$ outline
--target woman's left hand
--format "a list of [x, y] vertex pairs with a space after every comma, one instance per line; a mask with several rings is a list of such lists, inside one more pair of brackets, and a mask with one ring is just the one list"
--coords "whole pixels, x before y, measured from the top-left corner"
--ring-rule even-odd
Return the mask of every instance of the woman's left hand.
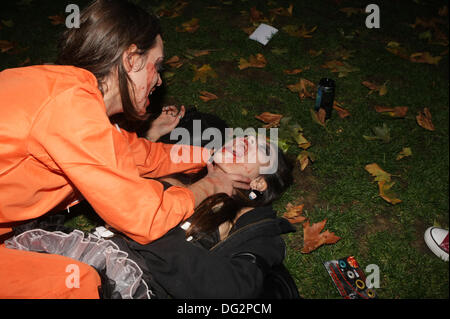
[[179, 111], [176, 106], [170, 105], [172, 106], [167, 106], [163, 107], [162, 111], [160, 116], [153, 121], [150, 128], [147, 132], [146, 137], [149, 141], [155, 142], [162, 136], [171, 132], [178, 124], [180, 120], [185, 114], [185, 107], [182, 105]]

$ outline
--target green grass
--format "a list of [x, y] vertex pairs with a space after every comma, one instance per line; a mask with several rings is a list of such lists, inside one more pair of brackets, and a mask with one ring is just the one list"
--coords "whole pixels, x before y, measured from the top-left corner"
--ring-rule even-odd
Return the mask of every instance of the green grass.
[[[447, 47], [429, 43], [418, 36], [427, 29], [409, 27], [417, 17], [432, 18], [443, 5], [441, 1], [380, 1], [381, 29], [367, 29], [364, 24], [366, 13], [347, 16], [338, 9], [345, 7], [363, 7], [356, 1], [343, 1], [338, 5], [333, 1], [271, 1], [191, 1], [178, 18], [161, 18], [167, 58], [177, 55], [183, 58], [188, 49], [219, 49], [205, 56], [189, 59], [177, 70], [167, 69], [175, 74], [166, 81], [163, 103], [185, 104], [222, 117], [233, 127], [259, 127], [263, 124], [253, 117], [265, 111], [284, 114], [303, 127], [305, 137], [313, 144], [309, 150], [316, 155], [316, 161], [302, 172], [297, 167], [294, 173], [296, 182], [274, 206], [282, 215], [286, 203], [305, 204], [305, 214], [313, 223], [327, 218], [326, 228], [342, 238], [338, 243], [322, 247], [309, 254], [302, 254], [303, 234], [301, 224], [296, 233], [287, 235], [288, 251], [286, 263], [294, 277], [302, 296], [306, 298], [341, 298], [321, 262], [353, 254], [363, 268], [370, 264], [379, 265], [381, 282], [377, 292], [380, 298], [448, 298], [448, 264], [435, 257], [423, 243], [423, 231], [434, 224], [448, 229], [449, 134], [448, 54], [442, 56], [439, 66], [409, 62], [385, 50], [387, 42], [397, 41], [411, 53], [428, 51], [434, 56], [441, 54]], [[13, 2], [1, 2], [0, 19], [14, 21], [13, 27], [1, 25], [0, 40], [12, 40], [27, 50], [16, 54], [0, 53], [0, 69], [14, 67], [29, 57], [32, 65], [55, 59], [56, 40], [63, 27], [51, 25], [47, 16], [64, 12], [66, 3], [46, 0], [19, 6]], [[288, 90], [287, 85], [296, 83], [301, 76], [317, 84], [321, 77], [333, 77], [337, 84], [336, 98], [352, 115], [342, 120], [335, 112], [325, 129], [311, 120], [310, 110], [315, 102], [310, 99], [300, 100], [298, 96]], [[241, 14], [254, 6], [267, 17], [271, 8], [288, 7], [291, 2], [294, 6], [292, 17], [278, 17], [270, 24], [280, 30], [265, 47], [249, 38], [240, 28], [251, 26], [249, 15]], [[393, 206], [378, 196], [378, 188], [364, 168], [369, 163], [376, 163], [393, 176], [396, 183], [393, 189], [403, 203]], [[346, 62], [360, 69], [341, 78], [320, 66], [334, 58], [335, 52], [343, 48], [354, 52]], [[238, 70], [238, 60], [261, 52], [268, 61], [266, 68]], [[295, 38], [281, 30], [284, 25], [318, 26], [311, 39]], [[393, 106], [409, 106], [408, 115], [403, 119], [396, 119], [374, 112], [374, 105]], [[194, 73], [192, 65], [199, 67], [209, 63], [219, 76], [205, 83], [193, 82]], [[371, 135], [371, 129], [384, 123], [390, 128], [391, 143], [364, 140], [362, 135]], [[429, 107], [436, 130], [431, 133], [417, 125], [415, 115], [425, 107]], [[381, 84], [388, 80], [388, 93], [384, 96], [372, 94], [361, 83], [364, 79]], [[176, 27], [193, 18], [199, 18], [200, 28], [193, 34], [176, 32]], [[219, 99], [205, 103], [198, 98], [202, 89], [219, 95]], [[140, 5], [147, 9], [156, 8], [165, 2], [170, 6], [174, 1], [141, 1]], [[413, 155], [399, 161], [395, 159], [403, 147], [411, 147]], [[310, 67], [299, 75], [285, 75], [283, 70]], [[302, 150], [292, 145], [287, 153], [293, 158]], [[312, 58], [308, 53], [309, 49], [322, 50], [323, 54]], [[448, 36], [448, 23], [438, 26]], [[272, 49], [284, 50], [285, 54], [276, 54]], [[79, 217], [83, 226], [90, 221]], [[29, 29], [38, 30], [30, 37]]]

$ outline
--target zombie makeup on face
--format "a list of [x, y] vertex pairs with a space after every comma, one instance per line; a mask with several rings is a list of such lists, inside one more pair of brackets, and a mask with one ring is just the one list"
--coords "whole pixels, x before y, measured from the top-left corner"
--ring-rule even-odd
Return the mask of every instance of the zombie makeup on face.
[[164, 57], [164, 50], [162, 40], [159, 35], [156, 39], [156, 45], [145, 54], [146, 55], [141, 56], [141, 61], [137, 60], [132, 70], [128, 74], [132, 81], [134, 86], [134, 90], [133, 103], [137, 112], [142, 115], [145, 114], [147, 108], [150, 103], [149, 97], [156, 88], [162, 84], [162, 81], [159, 73], [162, 69], [162, 65]]
[[[213, 155], [215, 164], [219, 166], [224, 171], [228, 173], [239, 174], [252, 178], [257, 177], [267, 165], [267, 161], [263, 161], [261, 157], [268, 157], [268, 160], [277, 155], [273, 151], [269, 143], [265, 141], [259, 141], [259, 138], [252, 136], [246, 136], [244, 137], [239, 137], [229, 142], [220, 150]], [[269, 152], [269, 156], [265, 155]]]

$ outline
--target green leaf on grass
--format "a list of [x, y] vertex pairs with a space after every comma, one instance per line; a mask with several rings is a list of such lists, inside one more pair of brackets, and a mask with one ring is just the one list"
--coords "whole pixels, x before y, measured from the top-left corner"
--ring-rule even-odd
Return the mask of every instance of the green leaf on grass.
[[363, 135], [363, 138], [369, 141], [378, 140], [380, 140], [384, 142], [385, 143], [389, 143], [391, 139], [390, 134], [390, 130], [384, 122], [382, 127], [375, 127], [371, 130], [375, 133], [375, 136], [371, 136]]

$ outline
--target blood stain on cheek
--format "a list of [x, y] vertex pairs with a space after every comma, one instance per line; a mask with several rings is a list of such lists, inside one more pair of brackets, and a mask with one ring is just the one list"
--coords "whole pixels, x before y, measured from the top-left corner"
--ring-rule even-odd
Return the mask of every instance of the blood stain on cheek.
[[152, 80], [154, 79], [156, 72], [156, 71], [155, 67], [153, 63], [149, 62], [146, 67], [147, 71], [147, 87], [150, 91], [151, 88], [150, 88], [152, 84]]

